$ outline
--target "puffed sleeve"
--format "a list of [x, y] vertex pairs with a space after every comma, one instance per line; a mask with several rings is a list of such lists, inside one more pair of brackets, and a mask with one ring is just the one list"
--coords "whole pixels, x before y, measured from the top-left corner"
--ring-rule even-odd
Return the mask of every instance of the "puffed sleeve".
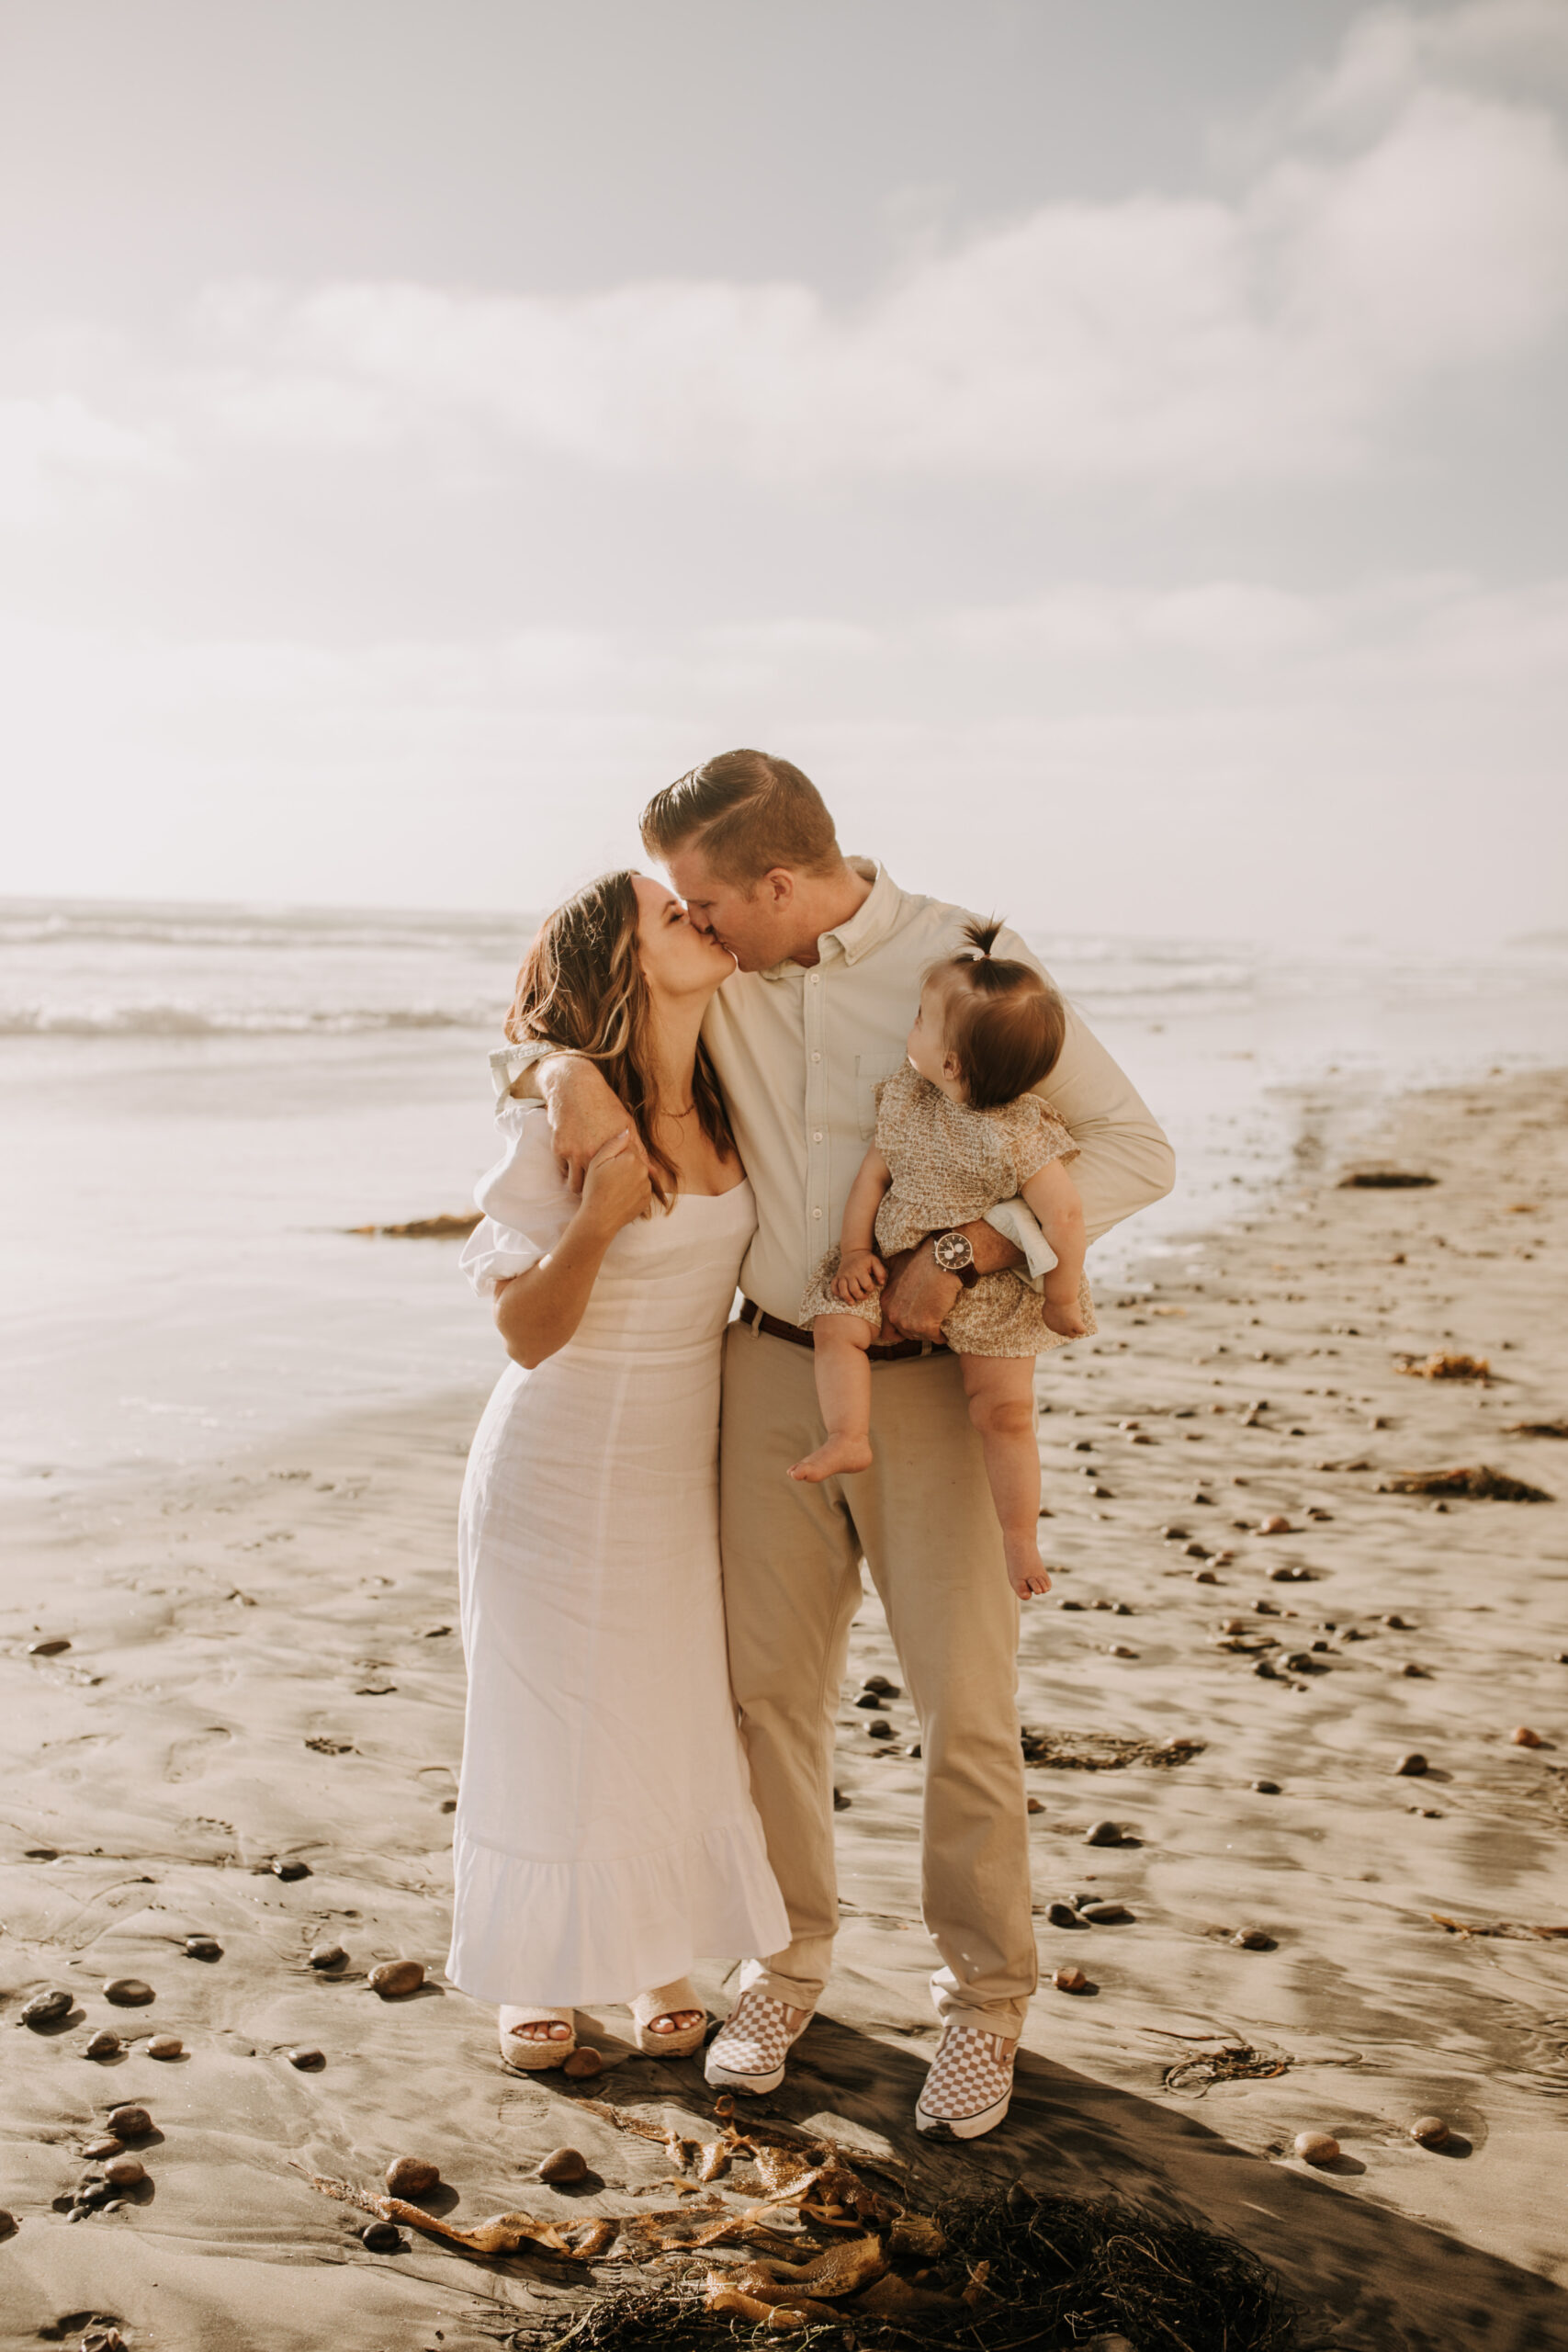
[[463, 1250], [460, 1265], [480, 1297], [492, 1297], [499, 1281], [528, 1272], [558, 1242], [578, 1205], [555, 1161], [547, 1115], [542, 1104], [503, 1097], [497, 1107], [497, 1121], [506, 1146], [502, 1157], [477, 1184], [474, 1198], [483, 1216]]
[[1006, 1133], [1016, 1188], [1020, 1189], [1054, 1159], [1066, 1161], [1077, 1158], [1080, 1147], [1049, 1103], [1034, 1094], [1026, 1094], [1008, 1106]]

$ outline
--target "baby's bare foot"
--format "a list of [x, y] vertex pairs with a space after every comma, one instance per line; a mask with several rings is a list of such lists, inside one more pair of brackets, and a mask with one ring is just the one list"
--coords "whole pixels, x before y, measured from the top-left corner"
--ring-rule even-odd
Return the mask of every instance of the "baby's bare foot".
[[1051, 1578], [1039, 1555], [1037, 1547], [1032, 1541], [1017, 1544], [1005, 1543], [1007, 1570], [1012, 1589], [1021, 1600], [1044, 1594], [1051, 1589]]
[[835, 1476], [851, 1475], [869, 1468], [874, 1459], [869, 1439], [834, 1434], [810, 1454], [791, 1466], [787, 1476], [794, 1480], [818, 1483]]

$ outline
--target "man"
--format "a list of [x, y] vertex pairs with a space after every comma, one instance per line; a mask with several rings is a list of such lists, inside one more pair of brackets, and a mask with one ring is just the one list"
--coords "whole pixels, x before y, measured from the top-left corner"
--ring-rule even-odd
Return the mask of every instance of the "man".
[[[922, 1913], [942, 1961], [931, 1984], [943, 2031], [916, 2110], [921, 2131], [968, 2139], [1004, 2119], [1025, 2007], [1037, 1984], [1016, 1690], [1018, 1611], [956, 1359], [941, 1347], [941, 1325], [970, 1274], [1021, 1262], [1018, 1248], [987, 1221], [933, 1237], [889, 1268], [882, 1344], [874, 1348], [873, 1468], [819, 1485], [789, 1481], [786, 1468], [821, 1441], [809, 1334], [796, 1321], [808, 1272], [837, 1237], [847, 1193], [874, 1128], [876, 1083], [898, 1069], [925, 967], [959, 948], [966, 910], [903, 892], [883, 868], [842, 855], [821, 797], [796, 767], [752, 750], [710, 759], [648, 804], [642, 834], [697, 925], [735, 956], [739, 971], [716, 997], [704, 1029], [758, 1201], [760, 1226], [742, 1270], [743, 1307], [727, 1335], [721, 1445], [721, 1544], [732, 1673], [769, 1850], [791, 1918], [790, 1945], [746, 1963], [736, 2007], [707, 2053], [709, 2081], [756, 2092], [773, 2089], [827, 1984], [838, 1917], [833, 1845], [832, 1756], [837, 1705], [864, 1556], [884, 1607], [920, 1728], [924, 1763]], [[1170, 1189], [1173, 1158], [1161, 1130], [1112, 1060], [1069, 1009], [1066, 1044], [1045, 1091], [1080, 1148], [1074, 1168], [1090, 1238]], [[575, 1182], [626, 1114], [591, 1065], [558, 1055], [538, 1064], [558, 1154]], [[1035, 962], [1016, 934], [1002, 933], [996, 952]]]

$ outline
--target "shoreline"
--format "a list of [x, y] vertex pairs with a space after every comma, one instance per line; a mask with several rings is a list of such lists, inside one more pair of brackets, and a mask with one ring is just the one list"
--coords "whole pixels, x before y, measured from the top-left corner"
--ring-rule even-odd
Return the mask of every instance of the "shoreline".
[[[1272, 1202], [1103, 1284], [1102, 1335], [1042, 1370], [1046, 1556], [1065, 1571], [1023, 1628], [1021, 1712], [1081, 1758], [1030, 1770], [1041, 1969], [1009, 2125], [959, 2153], [916, 2143], [909, 2109], [934, 2033], [914, 1870], [920, 1782], [908, 1702], [888, 1702], [893, 1740], [870, 1741], [857, 1679], [898, 1670], [874, 1602], [857, 1620], [839, 1736], [843, 1929], [828, 2007], [801, 2045], [777, 2109], [911, 2158], [931, 2195], [1016, 2177], [1071, 2195], [1122, 2194], [1233, 2233], [1280, 2270], [1326, 2343], [1419, 2347], [1454, 2339], [1455, 2313], [1484, 2306], [1497, 2347], [1568, 2336], [1568, 2268], [1551, 2186], [1568, 2066], [1568, 1943], [1442, 1928], [1566, 1924], [1568, 1507], [1380, 1494], [1389, 1472], [1479, 1462], [1568, 1495], [1568, 1446], [1506, 1431], [1568, 1413], [1568, 1076], [1531, 1071], [1397, 1099], [1377, 1150], [1438, 1177], [1425, 1191], [1349, 1193], [1304, 1101], [1302, 1150]], [[660, 2166], [570, 2103], [570, 2085], [502, 2075], [489, 2014], [444, 1986], [448, 1815], [462, 1729], [451, 1528], [463, 1455], [489, 1384], [329, 1419], [207, 1465], [9, 1502], [0, 1648], [11, 1697], [1, 1877], [6, 2016], [43, 1983], [79, 1994], [76, 2024], [15, 2035], [0, 2201], [22, 2224], [1, 2248], [8, 2348], [69, 2312], [108, 2312], [166, 2351], [427, 2342], [467, 2352], [552, 2304], [525, 2263], [489, 2271], [430, 2245], [374, 2258], [288, 2163], [369, 2181], [398, 2153], [435, 2156], [468, 2220], [513, 2205], [562, 2216], [626, 2209], [622, 2188], [571, 2198], [528, 2177], [546, 2149], [572, 2140], [611, 2184], [654, 2180]], [[109, 2105], [145, 2098], [161, 2128], [147, 2206], [71, 2228], [52, 2207]], [[605, 2093], [707, 2112], [694, 2068], [622, 2062]], [[88, 2030], [182, 2034], [184, 2061], [84, 2059]], [[1180, 1767], [1082, 1770], [1109, 1739], [1205, 1743]], [[1396, 1358], [1448, 1349], [1491, 1358], [1488, 1384], [1407, 1377]], [[365, 1993], [365, 1970], [400, 1954], [424, 1962], [428, 1989], [400, 2005]], [[1119, 1926], [1055, 1927], [1048, 1906], [1090, 1891], [1134, 1915]], [[1287, 2152], [1303, 2129], [1339, 2138], [1339, 2167], [1316, 2175]], [[1228, 2046], [1285, 2072], [1205, 2080], [1201, 2061]], [[151, 2009], [114, 2011], [98, 1988], [121, 1973], [154, 1985]], [[350, 1950], [344, 1982], [314, 1975], [304, 1954], [326, 1936]], [[1410, 2143], [1405, 2125], [1434, 2110], [1452, 2126], [1448, 2155]], [[1114, 1815], [1130, 1842], [1089, 1849], [1085, 1828]], [[1049, 1975], [1076, 1962], [1097, 1991], [1067, 1998]], [[605, 2011], [595, 2037], [614, 2057], [626, 2018]], [[186, 1959], [190, 1933], [216, 1936], [220, 1962]], [[284, 2053], [309, 2041], [326, 2064], [299, 2073]], [[1392, 1769], [1411, 1749], [1430, 1761], [1418, 1780]], [[273, 1860], [305, 1860], [310, 1875], [280, 1882]]]

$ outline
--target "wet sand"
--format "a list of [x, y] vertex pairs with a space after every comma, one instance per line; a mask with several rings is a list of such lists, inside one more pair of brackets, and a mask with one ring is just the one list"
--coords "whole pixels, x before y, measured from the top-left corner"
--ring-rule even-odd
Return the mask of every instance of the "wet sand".
[[[1102, 1337], [1052, 1361], [1041, 1380], [1046, 1555], [1063, 1573], [1024, 1623], [1022, 1717], [1081, 1758], [1179, 1737], [1205, 1743], [1187, 1763], [1030, 1769], [1043, 1987], [1032, 2009], [1009, 2126], [969, 2150], [920, 2145], [909, 2112], [934, 2035], [916, 1880], [919, 1773], [908, 1706], [888, 1702], [889, 1741], [853, 1703], [863, 1675], [898, 1673], [875, 1603], [862, 1611], [840, 1721], [843, 1928], [837, 1977], [775, 2108], [914, 2160], [922, 2199], [983, 2182], [1133, 2197], [1234, 2233], [1277, 2267], [1310, 2313], [1303, 2340], [1357, 2346], [1568, 2346], [1561, 2120], [1568, 2084], [1568, 1941], [1522, 1932], [1568, 1923], [1568, 1504], [1430, 1499], [1379, 1490], [1393, 1473], [1479, 1464], [1565, 1495], [1568, 1443], [1508, 1430], [1568, 1416], [1568, 1079], [1529, 1075], [1407, 1099], [1377, 1151], [1440, 1181], [1422, 1191], [1341, 1190], [1307, 1114], [1295, 1181], [1260, 1220], [1101, 1303]], [[469, 2351], [566, 2304], [558, 2270], [535, 2260], [486, 2266], [419, 2240], [396, 2256], [364, 2251], [350, 2211], [314, 2193], [288, 2162], [371, 2186], [393, 2154], [434, 2157], [462, 2222], [515, 2206], [564, 2218], [629, 2210], [626, 2189], [668, 2171], [659, 2153], [575, 2108], [572, 2085], [501, 2072], [490, 2015], [445, 1986], [449, 1816], [462, 1728], [451, 1523], [476, 1395], [316, 1429], [287, 1447], [173, 1482], [12, 1509], [0, 1592], [6, 1800], [0, 1809], [0, 1998], [6, 2028], [0, 2199], [19, 2225], [0, 2245], [0, 2346], [112, 2315], [133, 2347]], [[152, 2109], [146, 2186], [120, 2211], [70, 2223], [62, 2208], [111, 2106], [134, 2098]], [[697, 2068], [623, 2058], [594, 2092], [706, 2116]], [[547, 2190], [531, 2168], [563, 2141], [582, 2148], [604, 2186]], [[1398, 1363], [1447, 1349], [1490, 1359], [1489, 1382], [1410, 1378]], [[400, 1954], [426, 1964], [420, 1993], [383, 2003], [365, 1973]], [[1122, 1924], [1054, 1926], [1047, 1906], [1084, 1895], [1123, 1902]], [[51, 1984], [74, 1995], [70, 2018], [41, 2031], [18, 2023], [23, 2000]], [[1338, 2165], [1315, 2173], [1290, 2151], [1313, 2128], [1340, 2140]], [[125, 1974], [153, 1985], [150, 2007], [111, 2007], [101, 1986]], [[1405, 2127], [1432, 2111], [1451, 2126], [1446, 2151], [1418, 2148]], [[323, 1939], [346, 1947], [348, 1967], [323, 1978], [305, 1957]], [[130, 2039], [119, 2059], [88, 2061], [89, 2035], [107, 2026]], [[1222, 2050], [1281, 2071], [1213, 2080]], [[625, 2014], [604, 2010], [596, 2038], [617, 2059]], [[1057, 1993], [1052, 1970], [1081, 1966], [1093, 1991]], [[1109, 1818], [1128, 1842], [1089, 1847], [1085, 1830]], [[156, 2033], [183, 2038], [179, 2060], [146, 2054]], [[220, 1959], [186, 1957], [190, 1934], [215, 1937]]]

